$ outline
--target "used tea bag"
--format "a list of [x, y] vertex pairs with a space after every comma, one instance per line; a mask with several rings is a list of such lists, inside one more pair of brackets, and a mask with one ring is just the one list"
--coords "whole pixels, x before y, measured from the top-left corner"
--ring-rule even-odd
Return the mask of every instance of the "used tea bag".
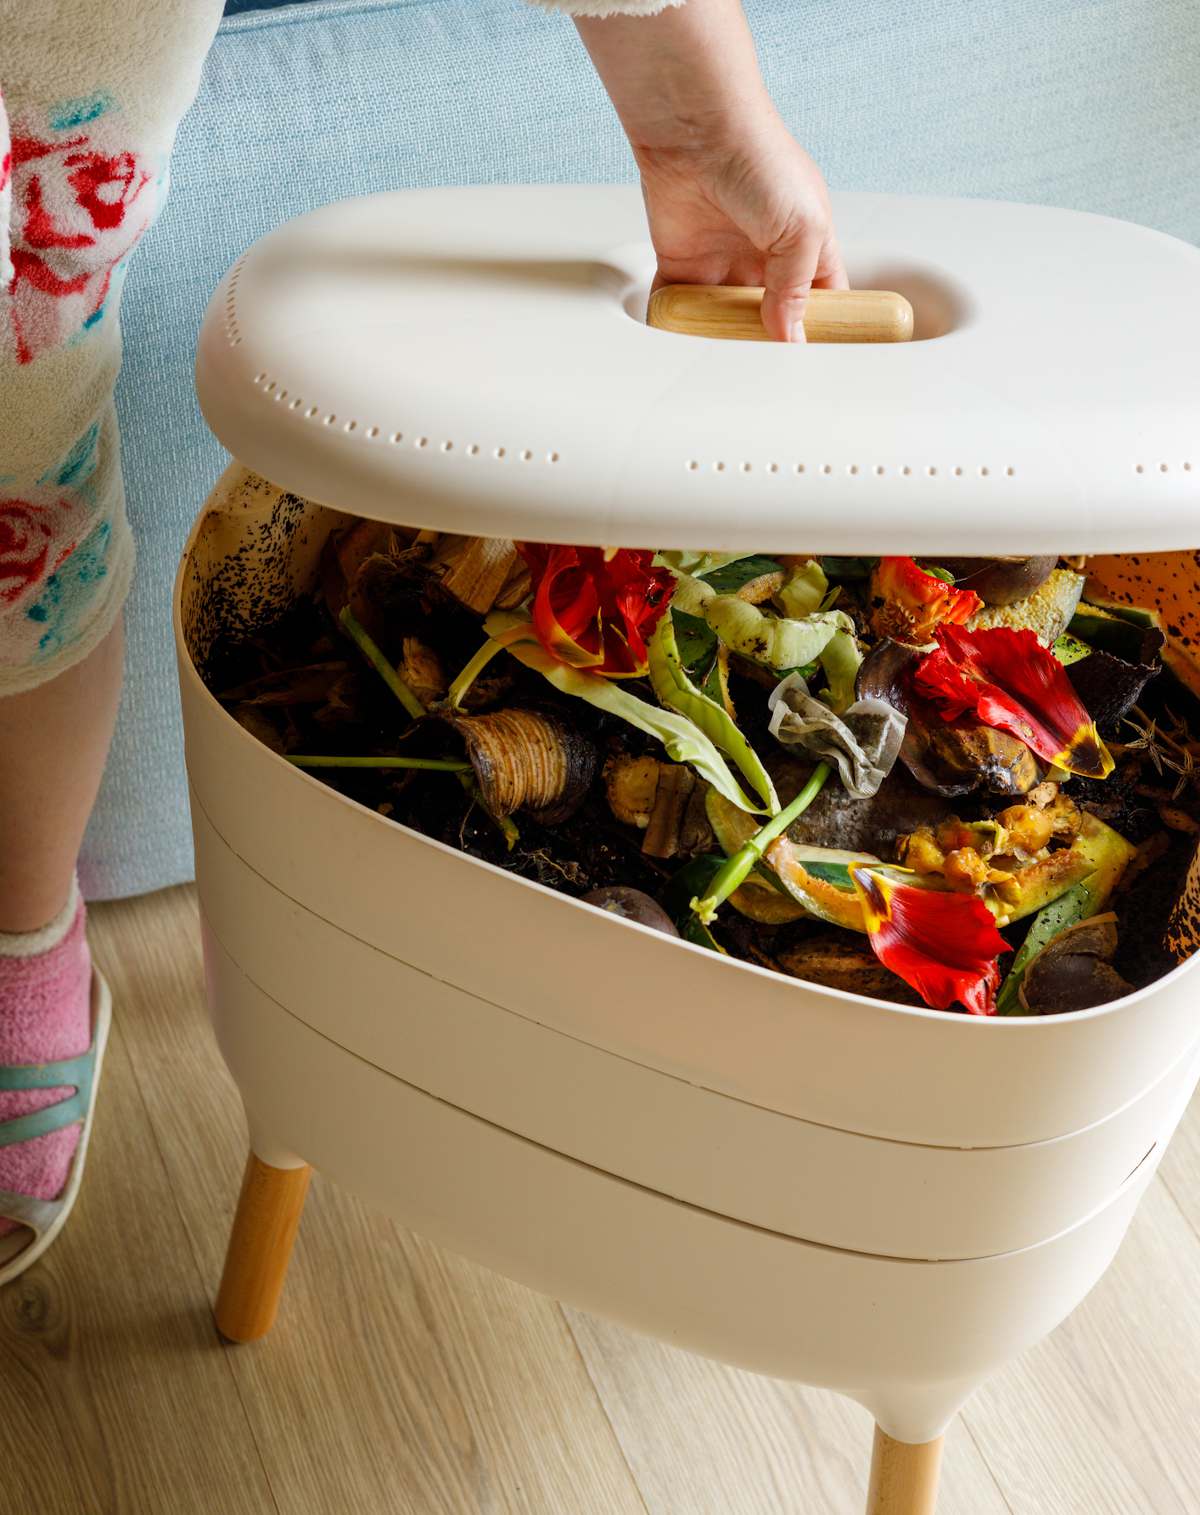
[[810, 757], [836, 765], [845, 790], [856, 799], [865, 799], [875, 795], [897, 759], [907, 724], [906, 717], [887, 702], [874, 698], [857, 700], [840, 717], [821, 700], [809, 694], [804, 678], [793, 672], [776, 687], [767, 701], [771, 710], [770, 731], [782, 744], [801, 747]]

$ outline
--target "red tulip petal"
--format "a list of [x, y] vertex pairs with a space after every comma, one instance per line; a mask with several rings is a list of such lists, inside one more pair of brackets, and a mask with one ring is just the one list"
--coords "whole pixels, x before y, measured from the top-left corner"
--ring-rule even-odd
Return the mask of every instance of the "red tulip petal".
[[[596, 669], [604, 660], [600, 645], [600, 624], [599, 601], [594, 583], [581, 569], [575, 549], [567, 547], [539, 548], [545, 555], [533, 598], [532, 617], [537, 639], [555, 659], [569, 666], [584, 669]], [[525, 553], [532, 574], [536, 572], [532, 555]]]
[[1000, 627], [970, 632], [950, 626], [937, 629], [938, 648], [923, 659], [912, 675], [916, 691], [933, 702], [947, 721], [969, 710], [987, 725], [1012, 733], [1043, 759], [1077, 775], [1103, 779], [1113, 770], [1114, 762], [1069, 680], [1065, 668], [1031, 631]]
[[959, 1002], [972, 1014], [995, 1014], [995, 997], [999, 982], [998, 956], [1010, 949], [983, 902], [973, 895], [924, 889], [901, 883], [863, 865], [850, 864], [850, 874], [863, 905], [864, 918], [872, 948], [884, 965], [915, 989], [929, 1006], [942, 1011]]
[[653, 567], [651, 551], [622, 549], [609, 552], [596, 548], [516, 543], [530, 570], [534, 586], [533, 615], [534, 629], [544, 649], [562, 663], [613, 677], [636, 677], [646, 672], [648, 638], [669, 604], [675, 581], [669, 570]]
[[909, 623], [914, 640], [925, 642], [931, 640], [936, 626], [943, 623], [963, 624], [982, 607], [983, 601], [974, 591], [961, 589], [923, 570], [910, 557], [882, 557], [875, 571], [873, 589], [888, 604], [899, 608]]

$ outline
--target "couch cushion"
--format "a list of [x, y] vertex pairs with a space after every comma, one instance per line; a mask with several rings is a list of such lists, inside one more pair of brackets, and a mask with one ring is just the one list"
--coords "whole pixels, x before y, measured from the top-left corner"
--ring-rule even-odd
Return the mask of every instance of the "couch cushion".
[[[195, 335], [208, 296], [225, 269], [251, 241], [288, 216], [339, 197], [401, 186], [477, 182], [623, 179], [633, 170], [621, 132], [568, 21], [512, 0], [309, 0], [226, 18], [209, 57], [199, 100], [180, 130], [167, 209], [131, 267], [124, 306], [126, 362], [118, 397], [131, 518], [140, 543], [140, 568], [129, 616], [129, 685], [114, 752], [83, 857], [85, 884], [94, 897], [143, 891], [190, 877], [191, 855], [169, 616], [172, 575], [188, 527], [224, 460], [194, 404], [191, 369]], [[1200, 8], [1191, 0], [1038, 0], [999, 0], [987, 7], [951, 0], [901, 6], [893, 0], [747, 0], [768, 78], [782, 113], [836, 186], [977, 195], [1057, 203], [1124, 216], [1200, 241], [1200, 118], [1194, 108], [1200, 77]]]
[[278, 9], [293, 3], [304, 3], [304, 0], [227, 0], [224, 9], [225, 16], [232, 16], [251, 11]]

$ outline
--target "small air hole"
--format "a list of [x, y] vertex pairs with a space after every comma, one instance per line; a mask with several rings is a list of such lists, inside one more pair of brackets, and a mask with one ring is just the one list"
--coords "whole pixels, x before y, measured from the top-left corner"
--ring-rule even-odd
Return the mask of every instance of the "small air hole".
[[318, 415], [319, 411], [317, 406], [312, 406], [307, 410], [307, 415], [309, 419], [316, 418]]
[[400, 431], [394, 431], [390, 436], [390, 442], [393, 444], [400, 444], [403, 440], [404, 434]]
[[770, 462], [768, 465], [768, 472], [776, 475], [779, 471], [779, 464], [776, 462]]
[[989, 476], [990, 470], [986, 465], [981, 465], [978, 470], [981, 477], [985, 477]]
[[933, 477], [937, 475], [937, 467], [933, 465], [927, 465], [926, 472], [927, 476]]
[[749, 473], [752, 469], [752, 464], [748, 461], [743, 461], [740, 466], [743, 473]]
[[956, 466], [953, 471], [955, 477], [961, 477], [963, 474], [963, 468], [960, 466]]
[[1011, 465], [1006, 467], [1005, 472], [1007, 477], [1013, 477], [1015, 474], [1015, 468]]
[[290, 408], [293, 410], [300, 408], [302, 404], [302, 400], [299, 396], [292, 400]]
[[1143, 465], [1139, 463], [1135, 468], [1135, 472], [1139, 474], [1143, 474], [1145, 470]]
[[444, 453], [448, 453], [453, 449], [453, 445], [452, 441], [446, 440], [441, 445], [441, 449]]
[[806, 471], [806, 465], [802, 462], [796, 462], [794, 471], [798, 475], [803, 475]]
[[276, 381], [271, 381], [267, 386], [267, 393], [273, 393], [276, 389]]
[[330, 413], [324, 417], [324, 425], [331, 426], [336, 423], [337, 417], [335, 413]]
[[352, 419], [345, 423], [344, 429], [348, 434], [356, 430], [357, 426], [357, 421]]
[[1164, 473], [1168, 472], [1168, 464], [1164, 462], [1159, 465], [1160, 469], [1160, 472]]
[[528, 449], [523, 449], [520, 454], [521, 461], [531, 461], [533, 456], [532, 451]]
[[427, 447], [429, 439], [425, 436], [421, 436], [417, 438], [415, 443], [416, 447], [422, 449]]
[[232, 338], [230, 344], [233, 347], [240, 345], [242, 340], [240, 336]]
[[855, 465], [849, 465], [847, 472], [853, 476], [858, 474], [859, 470], [858, 465], [854, 464]]
[[285, 388], [279, 391], [277, 398], [281, 401], [288, 399], [288, 392]]
[[377, 426], [371, 426], [367, 431], [366, 435], [370, 439], [377, 438], [381, 429]]
[[827, 463], [822, 466], [821, 472], [825, 475], [830, 475], [832, 472], [832, 465]]
[[503, 447], [498, 447], [494, 449], [493, 456], [498, 460], [504, 459], [506, 455], [506, 449]]
[[877, 476], [881, 476], [885, 473], [885, 469], [884, 465], [876, 465], [874, 471]]
[[267, 376], [265, 372], [260, 372], [256, 377], [254, 383], [259, 384], [264, 382]]
[[689, 461], [687, 465], [688, 471], [694, 472], [698, 470], [700, 466], [698, 461], [693, 459]]
[[910, 465], [904, 465], [901, 471], [904, 476], [910, 476], [912, 472], [912, 469]]
[[560, 454], [556, 451], [551, 451], [547, 456], [547, 463], [557, 463], [560, 459]]
[[478, 444], [472, 443], [467, 446], [466, 451], [468, 455], [473, 456], [478, 455], [480, 449]]
[[1183, 471], [1188, 472], [1192, 471], [1192, 465], [1190, 461], [1185, 461], [1182, 466], [1183, 466]]
[[713, 466], [716, 471], [721, 472], [725, 471], [725, 463], [722, 461], [716, 461]]

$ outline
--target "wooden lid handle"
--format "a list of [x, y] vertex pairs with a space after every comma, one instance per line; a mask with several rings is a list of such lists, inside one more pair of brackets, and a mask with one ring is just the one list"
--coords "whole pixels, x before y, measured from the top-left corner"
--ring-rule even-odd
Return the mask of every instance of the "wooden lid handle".
[[[712, 338], [769, 341], [759, 315], [764, 290], [755, 287], [676, 284], [662, 287], [651, 295], [648, 310], [648, 325], [672, 331]], [[906, 298], [892, 291], [814, 289], [808, 299], [804, 323], [807, 341], [817, 343], [844, 342], [902, 342], [912, 338], [914, 311]]]

